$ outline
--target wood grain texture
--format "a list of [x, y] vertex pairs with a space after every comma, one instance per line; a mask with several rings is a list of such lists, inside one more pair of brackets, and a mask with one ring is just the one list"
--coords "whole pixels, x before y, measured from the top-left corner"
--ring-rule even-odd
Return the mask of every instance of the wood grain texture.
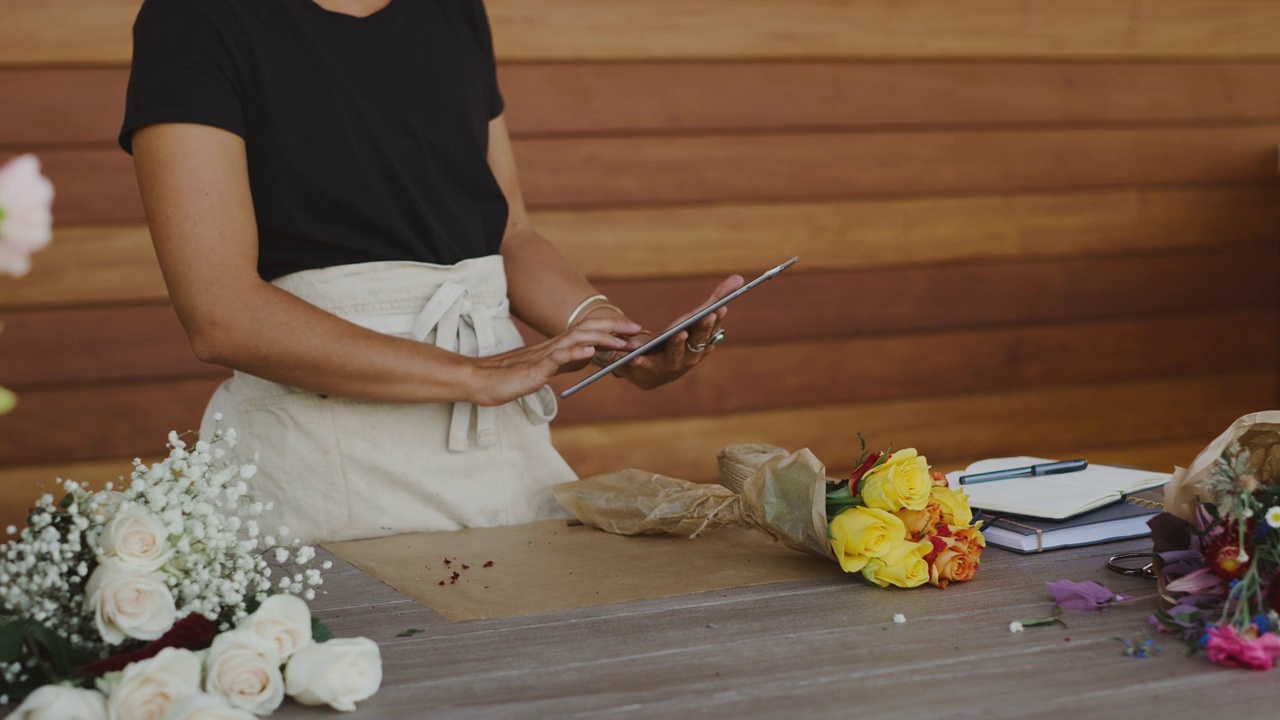
[[[707, 131], [1018, 125], [1037, 124], [1176, 123], [1274, 119], [1280, 117], [1280, 90], [1273, 81], [1280, 64], [1236, 62], [1082, 63], [1013, 62], [754, 62], [646, 62], [504, 63], [499, 66], [499, 82], [506, 100], [508, 125], [514, 136]], [[124, 67], [80, 68], [0, 68], [0, 97], [6, 98], [6, 115], [0, 119], [0, 145], [113, 144], [120, 128], [128, 69]]]
[[534, 224], [564, 252], [581, 272], [595, 279], [631, 279], [743, 272], [770, 267], [788, 255], [800, 255], [804, 272], [1002, 259], [1066, 257], [1268, 242], [1280, 236], [1280, 185], [1267, 184], [1256, 187], [1136, 188], [1044, 194], [724, 205], [622, 209], [543, 210], [533, 215]]
[[[1248, 186], [1124, 189], [1024, 195], [633, 208], [535, 211], [533, 221], [585, 275], [597, 280], [633, 280], [747, 272], [776, 264], [783, 253], [800, 254], [804, 272], [1006, 259], [1051, 258], [1266, 243], [1280, 235], [1280, 187], [1264, 184]], [[0, 294], [0, 309], [106, 302], [157, 302], [168, 298], [145, 225], [59, 225], [53, 243], [39, 254], [30, 275], [7, 282]]]
[[[1150, 591], [1150, 581], [1107, 574], [1102, 565], [1108, 555], [1150, 548], [1145, 539], [1026, 556], [989, 549], [974, 580], [941, 591], [885, 592], [836, 577], [453, 624], [336, 558], [314, 610], [339, 636], [369, 636], [383, 648], [384, 682], [380, 693], [359, 706], [356, 718], [402, 718], [430, 706], [432, 717], [487, 717], [513, 715], [603, 718], [713, 716], [772, 718], [798, 713], [818, 718], [848, 715], [848, 686], [873, 688], [858, 706], [871, 716], [956, 717], [1024, 718], [1028, 707], [1047, 708], [1057, 717], [1173, 715], [1205, 707], [1205, 694], [1216, 696], [1212, 707], [1246, 717], [1270, 700], [1275, 687], [1261, 676], [1215, 669], [1200, 655], [1187, 657], [1176, 643], [1156, 637], [1164, 652], [1141, 662], [1120, 656], [1114, 636], [1141, 638], [1151, 600], [1121, 605], [1105, 613], [1070, 613], [1070, 628], [1030, 628], [1020, 635], [1007, 632], [1008, 619], [1048, 612], [1043, 582], [1064, 578], [1099, 581], [1118, 592], [1142, 595]], [[930, 693], [902, 693], [902, 677], [928, 677]], [[286, 702], [277, 716], [304, 719], [314, 712]], [[661, 578], [627, 574], [627, 582], [661, 582]], [[460, 541], [453, 550], [463, 557], [475, 549]], [[905, 615], [905, 625], [891, 623], [895, 612]]]
[[[1050, 262], [997, 262], [827, 273], [794, 273], [788, 271], [733, 303], [731, 314], [734, 340], [837, 337], [872, 333], [956, 329], [1185, 312], [1194, 313], [1243, 308], [1273, 308], [1280, 299], [1280, 290], [1272, 280], [1280, 269], [1274, 245], [1143, 256], [1057, 260]], [[598, 283], [602, 292], [648, 327], [665, 327], [675, 317], [700, 305], [714, 286], [714, 278]]]
[[65, 310], [44, 310], [0, 314], [5, 329], [0, 335], [0, 376], [8, 386], [41, 385], [61, 383], [93, 382], [229, 375], [225, 368], [200, 362], [191, 351], [187, 337], [172, 308], [167, 304], [96, 307]]
[[[1041, 130], [801, 133], [631, 137], [543, 138], [514, 141], [525, 198], [532, 207], [578, 207], [747, 201], [832, 199], [878, 196], [967, 194], [1045, 191], [1132, 185], [1204, 184], [1274, 180], [1278, 124], [1221, 127]], [[54, 208], [61, 223], [136, 222], [144, 218], [130, 157], [113, 149], [48, 150], [41, 155], [47, 174], [59, 189]]]
[[0, 418], [0, 466], [81, 462], [107, 457], [151, 456], [162, 452], [169, 431], [198, 430], [204, 409], [221, 377], [127, 383], [60, 386], [22, 391], [16, 409]]
[[747, 0], [709, 0], [692, 6], [679, 0], [648, 0], [636, 3], [601, 3], [590, 0], [488, 0], [498, 56], [504, 59], [563, 60], [654, 58], [1040, 58], [1137, 58], [1276, 57], [1278, 50], [1273, 38], [1280, 29], [1280, 7], [1250, 0], [1076, 0], [1066, 3], [1049, 0], [970, 0], [961, 14], [949, 0], [916, 0], [901, 2], [799, 0], [787, 3], [785, 13], [777, 5]]
[[125, 93], [129, 73], [127, 68], [0, 68], [0, 97], [5, 98], [5, 114], [0, 120], [0, 146], [113, 143], [123, 121]]
[[936, 463], [951, 458], [989, 457], [1024, 454], [1045, 457], [1072, 455], [1072, 450], [1109, 445], [1130, 445], [1182, 440], [1207, 442], [1241, 415], [1272, 406], [1277, 390], [1276, 372], [1268, 371], [1152, 381], [1035, 389], [975, 395], [896, 400], [678, 418], [560, 426], [553, 431], [556, 446], [579, 474], [585, 476], [618, 468], [633, 467], [682, 478], [703, 480], [717, 477], [715, 450], [734, 443], [765, 442], [792, 449], [808, 447], [835, 472], [847, 472], [857, 459], [857, 432], [863, 432], [871, 446], [918, 447]]
[[514, 134], [569, 135], [609, 133], [852, 128], [873, 127], [1003, 126], [1029, 124], [1079, 124], [1232, 121], [1280, 117], [1280, 92], [1273, 81], [1279, 68], [1272, 63], [1140, 63], [884, 62], [865, 63], [757, 62], [548, 63], [503, 63], [498, 76], [506, 102], [508, 125]]
[[515, 141], [525, 198], [533, 206], [582, 206], [845, 198], [870, 196], [1063, 190], [1088, 187], [1272, 180], [1275, 176], [1275, 151], [1280, 125], [1207, 128], [1163, 128], [1064, 130], [1003, 130], [776, 134], [539, 139]]
[[[824, 340], [739, 343], [733, 340], [716, 349], [707, 362], [677, 383], [646, 392], [625, 381], [608, 378], [561, 402], [557, 421], [570, 423], [707, 416], [735, 412], [964, 394], [1217, 373], [1274, 371], [1280, 364], [1276, 335], [1280, 317], [1274, 309], [1214, 314], [987, 330], [922, 332]], [[554, 387], [561, 391], [581, 379], [582, 373], [556, 380]], [[736, 323], [728, 322], [729, 333], [732, 339]]]
[[[794, 0], [783, 13], [776, 5], [745, 0], [711, 0], [693, 5], [675, 0], [651, 0], [624, 4], [574, 0], [488, 0], [488, 8], [500, 60], [530, 60], [762, 58], [1032, 58], [1040, 59], [1280, 57], [1273, 38], [1280, 29], [1280, 10], [1270, 3], [1245, 0], [1078, 0], [1067, 4], [1050, 0], [971, 0], [961, 15], [948, 0], [914, 0], [900, 3]], [[7, 0], [7, 22], [0, 30], [0, 65], [67, 64], [117, 64], [129, 61], [131, 50], [130, 28], [141, 0]]]
[[70, 306], [128, 302], [167, 302], [168, 296], [146, 225], [74, 226], [55, 226], [52, 244], [34, 256], [31, 273], [21, 278], [7, 278], [0, 290], [0, 309]]

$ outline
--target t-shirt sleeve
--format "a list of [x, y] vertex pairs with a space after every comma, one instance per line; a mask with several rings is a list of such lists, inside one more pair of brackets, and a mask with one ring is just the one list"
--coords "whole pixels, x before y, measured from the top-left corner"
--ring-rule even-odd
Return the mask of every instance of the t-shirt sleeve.
[[481, 46], [485, 57], [484, 78], [483, 76], [486, 110], [490, 120], [496, 118], [503, 113], [505, 106], [504, 101], [499, 88], [496, 67], [496, 60], [491, 30], [483, 0], [472, 0], [477, 18], [477, 24]]
[[132, 132], [144, 126], [166, 122], [197, 123], [221, 128], [245, 137], [245, 117], [243, 77], [237, 68], [233, 28], [225, 14], [225, 4], [204, 0], [145, 0], [133, 27], [134, 43], [132, 65], [127, 91], [124, 121], [119, 137], [120, 147], [132, 154]]

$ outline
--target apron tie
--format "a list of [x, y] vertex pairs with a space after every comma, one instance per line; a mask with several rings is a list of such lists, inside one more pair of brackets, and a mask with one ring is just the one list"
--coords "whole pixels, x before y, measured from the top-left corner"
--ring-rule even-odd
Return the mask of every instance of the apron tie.
[[[486, 357], [499, 353], [498, 340], [494, 322], [496, 318], [505, 318], [509, 311], [509, 300], [504, 297], [497, 305], [475, 306], [465, 286], [452, 282], [445, 282], [439, 287], [416, 317], [409, 336], [422, 343], [435, 331], [435, 345], [441, 349], [471, 357]], [[497, 444], [497, 407], [475, 407], [472, 403], [460, 401], [453, 404], [447, 446], [450, 451], [461, 452], [467, 450], [469, 428], [473, 410], [476, 417], [476, 438], [478, 446], [487, 447]], [[554, 414], [554, 394], [545, 386], [534, 393], [519, 400], [531, 421], [545, 424]], [[550, 412], [545, 412], [549, 402]]]

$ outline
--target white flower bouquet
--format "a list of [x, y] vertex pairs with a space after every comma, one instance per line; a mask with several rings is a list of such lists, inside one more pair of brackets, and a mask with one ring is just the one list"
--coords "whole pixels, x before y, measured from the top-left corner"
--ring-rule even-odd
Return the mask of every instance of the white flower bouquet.
[[248, 496], [247, 482], [256, 472], [255, 465], [233, 463], [227, 450], [235, 448], [235, 431], [228, 429], [189, 446], [175, 433], [169, 433], [169, 457], [149, 467], [136, 459], [130, 481], [95, 492], [73, 481], [65, 481], [60, 501], [46, 493], [29, 513], [28, 526], [0, 548], [0, 704], [24, 698], [15, 718], [125, 718], [248, 717], [273, 713], [287, 694], [304, 704], [326, 704], [344, 711], [376, 692], [382, 679], [378, 646], [365, 638], [335, 640], [306, 606], [322, 583], [313, 548], [289, 537], [287, 527], [266, 533], [257, 522], [265, 507]]

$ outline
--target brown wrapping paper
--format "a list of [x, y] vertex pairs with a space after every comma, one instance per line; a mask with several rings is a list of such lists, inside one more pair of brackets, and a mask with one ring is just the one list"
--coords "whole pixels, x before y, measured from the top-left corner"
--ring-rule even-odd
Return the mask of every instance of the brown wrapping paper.
[[746, 482], [740, 495], [721, 486], [695, 483], [632, 469], [603, 474], [553, 488], [558, 500], [583, 523], [619, 535], [667, 534], [693, 538], [714, 527], [751, 526], [792, 549], [832, 559], [825, 510], [827, 480], [824, 465], [806, 448], [789, 455], [767, 459]]
[[629, 601], [657, 599], [759, 585], [843, 576], [839, 566], [827, 560], [799, 555], [748, 528], [725, 528], [693, 542], [674, 535], [627, 537], [603, 533], [588, 527], [567, 527], [565, 520], [548, 520], [523, 525], [416, 534], [328, 544], [328, 550], [450, 620], [460, 621], [574, 609]]
[[1212, 502], [1217, 499], [1208, 496], [1201, 484], [1210, 477], [1213, 467], [1231, 443], [1236, 442], [1250, 451], [1249, 467], [1264, 485], [1274, 485], [1280, 478], [1280, 411], [1264, 411], [1242, 416], [1200, 452], [1188, 468], [1177, 467], [1165, 491], [1165, 511], [1184, 519], [1190, 520], [1197, 498], [1204, 502]]

